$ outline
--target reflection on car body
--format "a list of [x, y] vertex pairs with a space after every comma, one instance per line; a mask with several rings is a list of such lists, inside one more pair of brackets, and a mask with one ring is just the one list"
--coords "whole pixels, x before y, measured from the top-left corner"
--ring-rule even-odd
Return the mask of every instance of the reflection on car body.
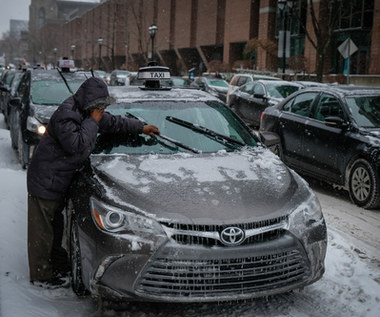
[[161, 133], [155, 137], [139, 136], [134, 138], [124, 135], [99, 135], [94, 151], [85, 167], [75, 177], [69, 194], [67, 206], [69, 228], [68, 235], [73, 276], [72, 284], [75, 292], [80, 295], [90, 292], [93, 296], [113, 300], [135, 300], [177, 302], [201, 302], [244, 299], [279, 293], [302, 287], [318, 280], [323, 275], [326, 246], [326, 227], [318, 200], [303, 179], [289, 169], [268, 149], [260, 145], [257, 138], [234, 113], [219, 100], [200, 90], [178, 89], [161, 89], [154, 83], [155, 89], [134, 87], [110, 87], [109, 92], [118, 101], [106, 109], [113, 114], [136, 118], [158, 127]]
[[271, 143], [284, 162], [300, 172], [340, 186], [349, 191], [352, 201], [359, 206], [366, 208], [379, 208], [380, 202], [380, 89], [343, 86], [333, 86], [329, 87], [303, 89], [278, 105], [273, 107], [267, 108], [263, 114], [260, 127], [261, 136], [264, 143]]

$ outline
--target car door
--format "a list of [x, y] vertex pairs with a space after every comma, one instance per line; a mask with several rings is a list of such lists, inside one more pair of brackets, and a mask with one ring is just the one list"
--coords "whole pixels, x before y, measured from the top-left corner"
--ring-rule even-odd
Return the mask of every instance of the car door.
[[248, 104], [249, 103], [249, 99], [252, 94], [254, 84], [255, 83], [251, 82], [245, 85], [244, 85], [238, 89], [234, 92], [232, 100], [233, 100], [231, 105], [234, 110], [244, 121], [248, 123], [252, 123], [251, 118], [253, 114]]
[[306, 122], [309, 120], [312, 113], [313, 106], [319, 94], [318, 92], [305, 92], [297, 95], [284, 104], [281, 115], [279, 117], [279, 125], [278, 127], [281, 140], [281, 148], [283, 161], [297, 169], [303, 169], [305, 168], [303, 144], [305, 137], [305, 130]]
[[315, 107], [312, 118], [305, 123], [305, 133], [303, 143], [303, 161], [306, 169], [312, 174], [324, 179], [328, 179], [339, 183], [344, 177], [344, 173], [347, 157], [345, 154], [349, 145], [347, 144], [346, 129], [342, 127], [326, 125], [325, 120], [329, 117], [337, 117], [342, 119], [347, 122], [348, 118], [345, 114], [342, 106], [340, 102], [336, 97], [326, 93], [322, 93]]
[[256, 82], [253, 87], [246, 99], [244, 105], [246, 109], [242, 110], [246, 112], [250, 122], [255, 126], [259, 126], [260, 122], [260, 118], [262, 113], [268, 105], [267, 103], [267, 99], [265, 98], [266, 94], [266, 90], [263, 84], [259, 82]]

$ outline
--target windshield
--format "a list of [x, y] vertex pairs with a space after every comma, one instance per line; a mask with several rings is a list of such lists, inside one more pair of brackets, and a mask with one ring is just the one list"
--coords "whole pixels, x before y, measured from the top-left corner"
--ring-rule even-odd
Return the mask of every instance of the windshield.
[[210, 86], [219, 87], [224, 87], [228, 88], [228, 84], [225, 80], [219, 79], [207, 79]]
[[369, 128], [380, 128], [380, 96], [361, 96], [359, 97], [346, 97], [346, 101], [353, 118], [358, 125], [362, 127]]
[[299, 87], [295, 86], [287, 85], [267, 85], [267, 91], [269, 96], [275, 98], [285, 98], [292, 94], [293, 93], [299, 90]]
[[[46, 74], [39, 76], [34, 76], [31, 83], [31, 99], [34, 104], [55, 105], [60, 104], [66, 99], [72, 95], [59, 73], [50, 74], [49, 75], [47, 71]], [[85, 73], [75, 74], [71, 74], [63, 73], [62, 75], [64, 76], [72, 92], [75, 93], [81, 84], [86, 80], [87, 76]]]
[[[147, 136], [140, 136], [132, 140], [125, 136], [109, 135], [99, 135], [94, 153], [144, 154], [153, 153], [166, 153], [187, 152], [186, 146], [203, 152], [216, 152], [220, 150], [233, 151], [242, 147], [239, 143], [255, 146], [256, 142], [246, 127], [234, 114], [230, 109], [218, 102], [206, 102], [164, 101], [165, 102], [144, 101], [131, 104], [122, 103], [112, 105], [106, 109], [108, 112], [125, 117], [136, 117], [142, 119], [148, 124], [156, 125], [165, 139], [160, 137], [154, 138]], [[204, 127], [226, 137], [223, 143], [223, 138], [216, 137], [211, 134], [196, 130], [177, 123], [173, 120], [168, 120], [168, 117], [172, 117], [178, 120], [183, 120], [198, 127]], [[171, 139], [185, 145], [185, 148], [165, 140]], [[230, 142], [229, 143], [228, 137], [239, 142]]]

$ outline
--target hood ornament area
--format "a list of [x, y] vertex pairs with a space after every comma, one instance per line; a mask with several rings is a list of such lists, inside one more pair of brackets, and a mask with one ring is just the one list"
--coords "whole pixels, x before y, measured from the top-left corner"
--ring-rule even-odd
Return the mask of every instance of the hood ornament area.
[[243, 230], [238, 227], [226, 227], [220, 234], [220, 238], [223, 244], [227, 246], [234, 246], [239, 245], [243, 242], [245, 238], [245, 234]]

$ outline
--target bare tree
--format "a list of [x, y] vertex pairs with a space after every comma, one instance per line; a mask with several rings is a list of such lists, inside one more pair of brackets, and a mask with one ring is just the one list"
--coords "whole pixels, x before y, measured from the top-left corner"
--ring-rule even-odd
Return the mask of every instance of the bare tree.
[[128, 4], [128, 10], [132, 18], [129, 24], [133, 24], [135, 28], [130, 30], [131, 36], [134, 37], [137, 42], [138, 50], [141, 56], [144, 60], [145, 65], [148, 61], [147, 55], [149, 48], [149, 42], [148, 29], [149, 23], [145, 14], [144, 5], [144, 1], [130, 1]]
[[[323, 70], [328, 50], [333, 39], [333, 33], [336, 28], [339, 17], [348, 1], [336, 0], [308, 0], [308, 10], [310, 14], [313, 34], [305, 25], [301, 23], [307, 38], [315, 49], [317, 54], [317, 64], [316, 69], [317, 81], [321, 82], [323, 77]], [[316, 2], [319, 2], [319, 11], [317, 16], [315, 5]]]

